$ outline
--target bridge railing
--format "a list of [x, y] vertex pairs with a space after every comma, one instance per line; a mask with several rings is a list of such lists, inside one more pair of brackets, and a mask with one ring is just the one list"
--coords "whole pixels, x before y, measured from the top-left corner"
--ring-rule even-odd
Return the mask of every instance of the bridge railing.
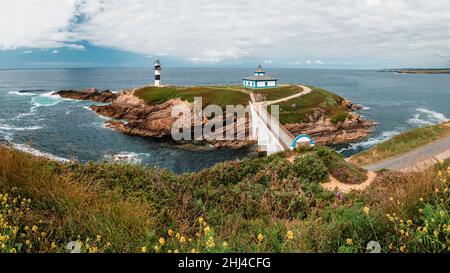
[[254, 103], [254, 104], [250, 102], [250, 106], [254, 108], [256, 113], [259, 117], [264, 123], [271, 133], [276, 137], [278, 141], [282, 146], [284, 150], [289, 150], [291, 144], [295, 138], [279, 121], [279, 120], [267, 111], [267, 106], [263, 104]]

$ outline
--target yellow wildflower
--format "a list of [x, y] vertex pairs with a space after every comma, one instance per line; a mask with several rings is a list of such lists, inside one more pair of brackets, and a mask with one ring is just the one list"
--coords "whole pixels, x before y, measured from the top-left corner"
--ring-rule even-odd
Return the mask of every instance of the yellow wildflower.
[[207, 235], [211, 232], [211, 228], [208, 226], [207, 225], [204, 229], [204, 234]]
[[142, 253], [146, 253], [147, 251], [147, 247], [143, 246], [142, 248], [141, 246], [141, 251]]
[[402, 245], [404, 246], [400, 246], [400, 250], [401, 252], [405, 252], [406, 248], [406, 246]]
[[51, 243], [51, 248], [53, 249], [57, 247], [56, 243], [54, 242]]
[[222, 244], [224, 248], [227, 248], [228, 247], [228, 243], [225, 241], [224, 240], [223, 244]]
[[174, 253], [179, 253], [179, 251], [180, 250], [176, 249], [175, 248]]
[[349, 246], [353, 245], [353, 243], [352, 239], [348, 238], [346, 241], [347, 245], [351, 245]]
[[262, 242], [264, 240], [264, 236], [260, 233], [260, 235], [259, 233], [257, 237], [258, 241]]
[[168, 232], [169, 237], [172, 237], [174, 233], [175, 232], [171, 229], [169, 229]]
[[294, 239], [294, 235], [293, 231], [288, 231], [287, 234], [287, 239], [290, 240]]
[[164, 245], [166, 241], [165, 240], [162, 236], [160, 239], [159, 237], [159, 243], [162, 247]]
[[191, 253], [198, 253], [196, 249], [194, 248], [192, 248]]
[[368, 215], [370, 211], [370, 208], [368, 207], [364, 207], [364, 209], [363, 209], [365, 214]]
[[155, 252], [159, 252], [159, 246], [155, 245], [153, 248], [153, 249]]

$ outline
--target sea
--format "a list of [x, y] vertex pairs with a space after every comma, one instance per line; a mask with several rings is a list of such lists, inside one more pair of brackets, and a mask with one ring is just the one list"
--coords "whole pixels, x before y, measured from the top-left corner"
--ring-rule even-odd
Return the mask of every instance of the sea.
[[[94, 87], [100, 90], [120, 91], [151, 83], [153, 78], [152, 68], [79, 68], [77, 69], [26, 69], [0, 70], [0, 142], [7, 143], [22, 151], [62, 161], [75, 160], [82, 162], [95, 161], [125, 162], [165, 168], [178, 173], [197, 171], [220, 162], [244, 157], [251, 152], [251, 148], [232, 150], [195, 149], [161, 140], [129, 136], [105, 127], [105, 118], [98, 115], [89, 109], [92, 102], [63, 99], [51, 94], [63, 89], [84, 89]], [[450, 117], [450, 75], [429, 75], [401, 74], [371, 70], [272, 69], [267, 69], [268, 73], [280, 79], [281, 83], [313, 85], [327, 89], [364, 107], [359, 112], [363, 118], [373, 120], [378, 123], [370, 137], [357, 143], [336, 147], [337, 151], [347, 156], [369, 148], [407, 130], [448, 121]], [[164, 68], [162, 72], [162, 82], [166, 84], [183, 85], [239, 85], [242, 77], [252, 73], [252, 68]]]

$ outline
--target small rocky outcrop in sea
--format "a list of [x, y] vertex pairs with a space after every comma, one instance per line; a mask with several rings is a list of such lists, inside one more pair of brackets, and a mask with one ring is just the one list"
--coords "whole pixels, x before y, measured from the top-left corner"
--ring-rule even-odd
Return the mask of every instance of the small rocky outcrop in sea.
[[95, 88], [91, 88], [84, 91], [72, 90], [62, 90], [55, 93], [63, 98], [82, 100], [89, 100], [97, 102], [108, 103], [110, 103], [114, 101], [118, 98], [119, 94], [115, 93], [112, 92], [108, 90], [103, 91], [99, 91]]

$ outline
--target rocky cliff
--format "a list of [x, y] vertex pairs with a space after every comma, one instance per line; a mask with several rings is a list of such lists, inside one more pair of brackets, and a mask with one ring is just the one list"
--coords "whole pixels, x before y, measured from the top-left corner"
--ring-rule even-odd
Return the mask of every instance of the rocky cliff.
[[[94, 105], [89, 107], [98, 114], [107, 117], [114, 119], [107, 122], [107, 126], [117, 131], [130, 135], [144, 137], [162, 137], [171, 136], [171, 128], [177, 119], [171, 116], [173, 107], [177, 106], [186, 107], [191, 110], [191, 115], [193, 115], [193, 104], [179, 99], [172, 99], [159, 105], [149, 105], [139, 98], [133, 95], [134, 91], [132, 90], [115, 94], [108, 91], [99, 92], [95, 89], [89, 89], [85, 91], [63, 90], [55, 93], [65, 98], [84, 100], [90, 100], [98, 102], [111, 102], [110, 104], [101, 106]], [[197, 143], [207, 143], [216, 148], [241, 148], [253, 144], [255, 141], [247, 140], [237, 140], [233, 141], [217, 140], [205, 140], [193, 139]], [[247, 136], [249, 131], [249, 125], [247, 121], [245, 129]], [[207, 123], [208, 119], [203, 119], [203, 125]], [[225, 121], [222, 117], [218, 117], [223, 120], [225, 127]], [[194, 131], [192, 123], [192, 132]], [[235, 132], [237, 134], [244, 132]]]

